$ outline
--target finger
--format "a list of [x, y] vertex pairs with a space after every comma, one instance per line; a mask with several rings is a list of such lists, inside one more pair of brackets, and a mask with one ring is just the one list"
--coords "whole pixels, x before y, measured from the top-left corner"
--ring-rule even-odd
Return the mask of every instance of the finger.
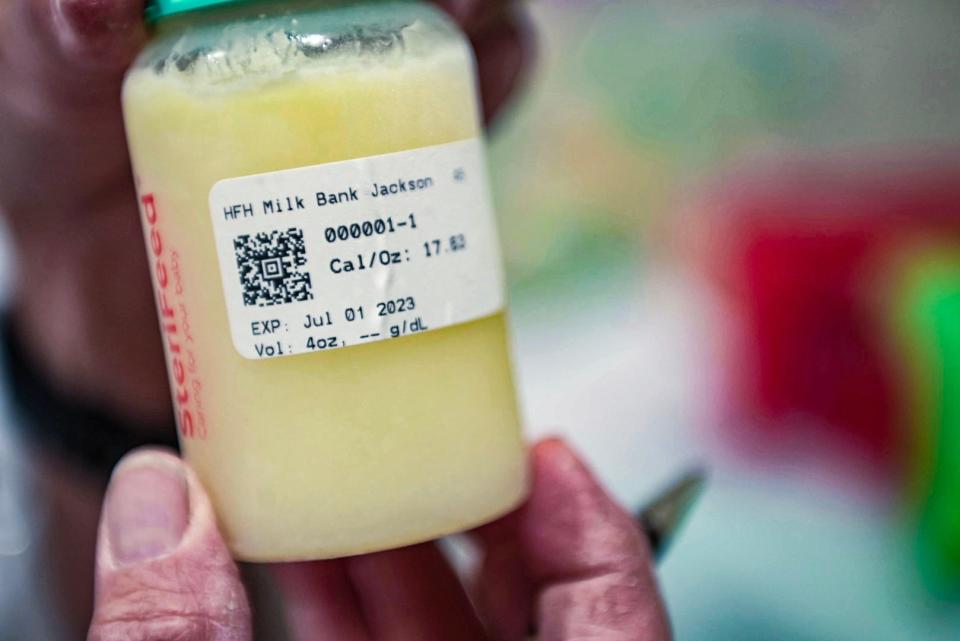
[[473, 590], [477, 607], [483, 619], [497, 641], [524, 641], [531, 627], [534, 596], [534, 585], [526, 569], [523, 551], [517, 535], [518, 513], [513, 513], [503, 518], [482, 527], [474, 532], [482, 547], [483, 557]]
[[532, 57], [532, 49], [530, 33], [523, 18], [519, 14], [503, 12], [488, 28], [471, 35], [471, 40], [476, 53], [481, 97], [485, 120], [489, 122], [500, 111], [521, 81]]
[[531, 496], [517, 516], [517, 537], [527, 570], [537, 590], [536, 615], [540, 641], [564, 641], [586, 638], [608, 641], [664, 641], [670, 638], [669, 625], [654, 576], [648, 546], [630, 516], [611, 499], [585, 466], [562, 441], [554, 439], [541, 442], [532, 450], [533, 484]]
[[511, 3], [511, 0], [435, 0], [436, 4], [446, 11], [466, 33], [471, 34], [483, 28], [494, 20], [496, 16], [504, 12]]
[[95, 610], [88, 639], [92, 641], [167, 641], [251, 641], [249, 606], [236, 567], [217, 529], [209, 500], [192, 471], [172, 454], [154, 450], [142, 450], [124, 458], [113, 473], [102, 514], [98, 542]]
[[35, 39], [40, 35], [40, 44], [46, 44], [47, 56], [56, 56], [60, 65], [71, 70], [84, 69], [118, 72], [126, 68], [144, 42], [146, 35], [143, 19], [144, 0], [18, 0], [23, 9], [21, 15], [26, 27], [32, 27], [30, 35]]
[[371, 638], [363, 619], [359, 601], [347, 574], [343, 560], [278, 564], [272, 569], [283, 594], [288, 623], [296, 641], [369, 641]]
[[81, 115], [93, 109], [99, 117], [104, 114], [103, 104], [109, 104], [118, 116], [120, 89], [123, 73], [146, 39], [142, 18], [143, 0], [6, 0], [14, 3], [0, 21], [0, 86], [5, 87], [0, 102], [0, 111], [9, 110], [30, 122], [57, 117]]
[[483, 641], [484, 631], [457, 577], [435, 544], [423, 544], [414, 546], [346, 559], [346, 566], [361, 603], [367, 624], [373, 637], [380, 641]]

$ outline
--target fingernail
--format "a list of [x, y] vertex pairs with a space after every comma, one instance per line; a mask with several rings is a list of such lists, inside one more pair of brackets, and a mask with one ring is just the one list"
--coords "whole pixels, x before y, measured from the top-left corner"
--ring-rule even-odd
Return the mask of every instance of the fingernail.
[[589, 472], [565, 440], [558, 436], [551, 436], [542, 440], [537, 446], [537, 452], [548, 458], [553, 468], [560, 469], [566, 474], [577, 477], [589, 476]]
[[189, 502], [183, 466], [176, 458], [157, 452], [147, 451], [130, 455], [119, 464], [112, 477], [105, 504], [107, 531], [111, 553], [115, 562], [122, 565], [140, 562], [168, 554], [177, 547], [186, 529], [189, 519]]
[[74, 0], [52, 0], [56, 33], [62, 46], [69, 51], [81, 48], [90, 40], [99, 37], [106, 29], [103, 6], [95, 3], [78, 2]]
[[145, 34], [142, 25], [142, 2], [92, 2], [85, 0], [50, 0], [56, 37], [61, 48], [70, 55], [74, 61], [105, 63], [112, 67], [126, 66], [139, 47]]
[[445, 7], [450, 15], [462, 26], [472, 18], [476, 10], [478, 3], [476, 0], [445, 0], [439, 4]]

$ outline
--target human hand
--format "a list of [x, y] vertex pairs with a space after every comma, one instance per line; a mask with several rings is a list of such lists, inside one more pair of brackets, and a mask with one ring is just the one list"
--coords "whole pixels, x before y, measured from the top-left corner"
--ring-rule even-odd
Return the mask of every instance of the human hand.
[[[63, 390], [139, 423], [167, 423], [170, 412], [169, 394], [121, 116], [120, 93], [123, 74], [147, 36], [142, 20], [144, 0], [1, 0], [0, 5], [0, 177], [0, 207], [10, 227], [18, 264], [12, 312], [19, 336], [44, 372]], [[462, 25], [476, 47], [485, 112], [489, 117], [502, 103], [516, 83], [525, 58], [523, 33], [514, 5], [505, 0], [435, 0]]]
[[[434, 543], [338, 560], [277, 565], [273, 568], [285, 598], [290, 626], [296, 641], [483, 641], [523, 641], [533, 626], [542, 641], [569, 641], [588, 638], [598, 641], [667, 641], [671, 634], [653, 574], [647, 543], [630, 517], [612, 500], [566, 445], [555, 439], [536, 444], [531, 453], [533, 477], [531, 495], [522, 509], [473, 533], [485, 557], [472, 589], [476, 608]], [[107, 494], [98, 543], [96, 606], [88, 641], [249, 641], [252, 637], [250, 610], [237, 570], [217, 530], [209, 501], [193, 473], [173, 455], [151, 450], [131, 454], [118, 466]]]

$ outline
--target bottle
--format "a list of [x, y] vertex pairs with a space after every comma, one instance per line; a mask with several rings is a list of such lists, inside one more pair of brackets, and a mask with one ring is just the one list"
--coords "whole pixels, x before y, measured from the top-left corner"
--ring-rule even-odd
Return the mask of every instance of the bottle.
[[513, 509], [526, 495], [525, 459], [508, 349], [502, 264], [486, 172], [473, 57], [466, 39], [441, 11], [424, 2], [155, 0], [147, 6], [154, 35], [124, 79], [123, 107], [182, 450], [211, 495], [228, 544], [237, 558], [256, 562], [330, 558], [411, 544], [482, 524]]

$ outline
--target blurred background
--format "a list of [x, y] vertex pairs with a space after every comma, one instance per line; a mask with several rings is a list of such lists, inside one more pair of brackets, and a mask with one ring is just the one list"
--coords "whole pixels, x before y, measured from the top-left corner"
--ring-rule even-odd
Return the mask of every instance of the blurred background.
[[698, 641], [932, 640], [960, 638], [960, 43], [960, 4], [952, 0], [730, 0], [715, 2], [533, 0], [531, 7], [540, 51], [530, 90], [496, 128], [491, 161], [509, 267], [518, 374], [530, 432], [563, 432], [579, 446], [622, 501], [638, 506], [692, 464], [707, 466], [710, 484], [660, 571], [678, 639]]

